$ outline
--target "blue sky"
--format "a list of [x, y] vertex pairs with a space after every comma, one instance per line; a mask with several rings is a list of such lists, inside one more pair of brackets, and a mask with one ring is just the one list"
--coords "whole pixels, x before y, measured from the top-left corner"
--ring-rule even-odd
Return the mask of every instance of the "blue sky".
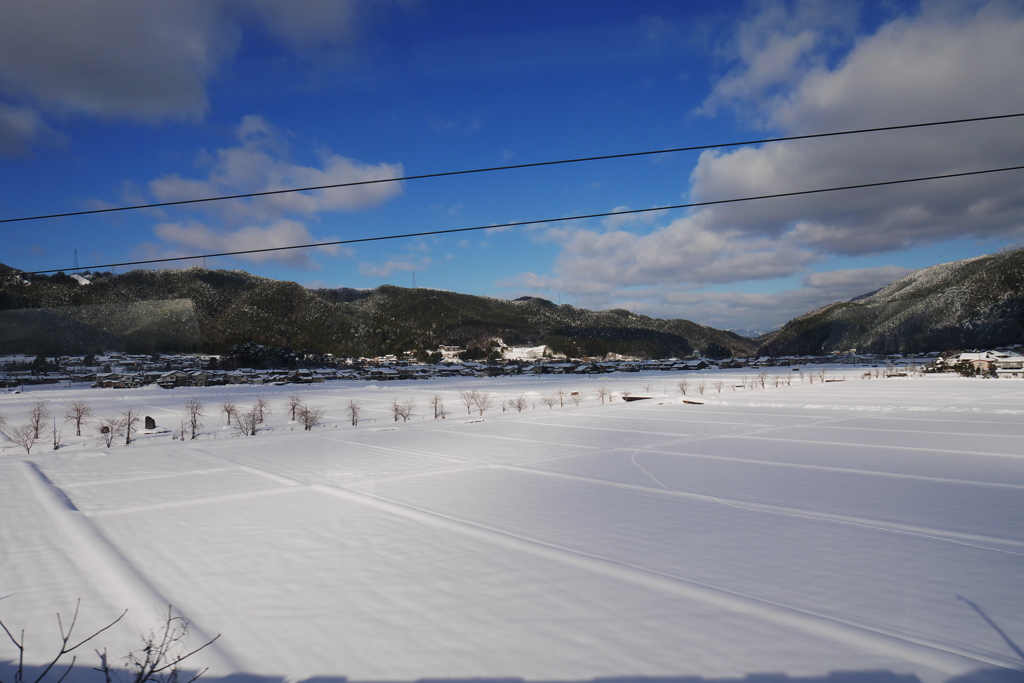
[[[102, 0], [46, 3], [14, 0], [6, 3], [0, 33], [0, 217], [6, 218], [218, 195], [867, 127], [1024, 112], [1024, 5], [1018, 2], [678, 2], [674, 1], [482, 2], [463, 0], [183, 0], [173, 3]], [[1024, 173], [1012, 173], [806, 197], [276, 253], [176, 263], [252, 272], [313, 287], [421, 286], [506, 298], [530, 295], [594, 309], [625, 307], [653, 316], [686, 318], [721, 328], [769, 329], [814, 308], [873, 290], [914, 269], [1021, 245], [1024, 238]], [[199, 205], [6, 224], [0, 262], [28, 271], [67, 268], [116, 262], [537, 220], [1024, 164], [1024, 119], [441, 178]]]

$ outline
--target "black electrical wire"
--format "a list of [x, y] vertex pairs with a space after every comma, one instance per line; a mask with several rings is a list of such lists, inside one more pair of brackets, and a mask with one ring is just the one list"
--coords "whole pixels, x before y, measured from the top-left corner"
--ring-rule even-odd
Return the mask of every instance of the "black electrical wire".
[[1024, 117], [1024, 112], [1019, 113], [860, 129], [704, 145], [578, 158], [434, 173], [305, 187], [264, 191], [127, 206], [0, 219], [0, 223], [9, 223], [156, 208], [311, 191], [344, 188], [349, 187], [500, 171], [645, 156], [779, 142], [802, 140], [927, 127]]
[[[896, 180], [885, 181], [747, 197], [705, 201], [682, 204], [554, 218], [510, 222], [498, 224], [351, 239], [307, 244], [165, 258], [86, 266], [84, 270], [96, 270], [117, 267], [199, 259], [331, 246], [476, 231], [499, 228], [514, 227], [616, 216], [753, 201], [894, 185], [997, 173], [1024, 169], [1024, 165]], [[28, 275], [53, 273], [67, 269], [52, 269], [27, 272]]]

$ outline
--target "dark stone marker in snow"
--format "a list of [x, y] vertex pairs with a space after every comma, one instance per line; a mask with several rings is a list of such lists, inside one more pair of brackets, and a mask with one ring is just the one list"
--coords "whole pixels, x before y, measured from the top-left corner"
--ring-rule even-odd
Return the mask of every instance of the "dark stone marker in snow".
[[151, 430], [156, 428], [156, 424], [154, 419], [149, 416], [145, 416], [145, 429]]

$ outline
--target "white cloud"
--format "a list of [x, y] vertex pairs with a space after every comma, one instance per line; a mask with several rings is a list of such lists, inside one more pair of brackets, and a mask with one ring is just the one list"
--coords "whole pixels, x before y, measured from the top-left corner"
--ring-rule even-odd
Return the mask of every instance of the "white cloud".
[[709, 213], [705, 212], [676, 220], [647, 234], [611, 229], [602, 232], [576, 227], [551, 228], [544, 232], [542, 239], [561, 242], [562, 246], [556, 265], [556, 275], [544, 278], [547, 287], [569, 292], [592, 288], [591, 282], [605, 289], [677, 282], [700, 283], [719, 283], [790, 276], [819, 259], [817, 255], [786, 238], [749, 237], [736, 230], [720, 230], [708, 225]]
[[20, 156], [26, 154], [34, 144], [41, 140], [57, 141], [61, 138], [58, 134], [45, 124], [37, 112], [29, 106], [13, 106], [0, 103], [0, 155], [7, 156]]
[[624, 308], [646, 315], [667, 318], [683, 318], [721, 329], [742, 327], [767, 331], [809, 311], [837, 301], [846, 301], [878, 289], [911, 271], [896, 265], [808, 274], [803, 280], [800, 287], [775, 293], [764, 293], [740, 291], [711, 291], [687, 282], [667, 282], [654, 286], [601, 288], [600, 283], [592, 281], [576, 283], [566, 280], [556, 281], [530, 272], [498, 284], [510, 290], [513, 297], [523, 294], [549, 294], [556, 291], [573, 296], [575, 305], [596, 310]]
[[601, 221], [606, 230], [615, 230], [629, 225], [638, 226], [652, 225], [657, 218], [663, 214], [657, 211], [646, 211], [642, 213], [624, 213], [630, 211], [629, 207], [623, 205], [611, 209], [611, 212], [622, 215], [614, 215], [603, 218]]
[[371, 277], [384, 278], [388, 277], [397, 272], [413, 272], [417, 270], [426, 270], [433, 262], [431, 258], [427, 257], [423, 257], [418, 259], [398, 259], [388, 260], [382, 264], [375, 264], [367, 262], [360, 263], [358, 269], [360, 274]]
[[[188, 199], [377, 180], [400, 177], [404, 171], [401, 164], [366, 164], [326, 151], [320, 152], [317, 166], [294, 163], [288, 160], [288, 136], [260, 116], [246, 116], [237, 129], [239, 146], [220, 149], [205, 156], [207, 171], [205, 178], [184, 178], [175, 174], [151, 181], [150, 190], [160, 203]], [[359, 210], [378, 205], [400, 194], [403, 188], [399, 182], [383, 182], [344, 188], [282, 194], [191, 205], [193, 209], [217, 213], [221, 217], [235, 222], [275, 218], [288, 214], [311, 216], [322, 212]]]
[[[0, 31], [0, 91], [21, 106], [30, 104], [50, 113], [76, 112], [95, 117], [148, 121], [202, 119], [208, 108], [206, 89], [210, 80], [236, 52], [246, 31], [254, 24], [284, 46], [311, 61], [331, 61], [354, 41], [370, 16], [401, 2], [359, 2], [352, 0], [174, 0], [170, 2], [139, 2], [135, 0], [77, 0], [57, 3], [26, 0], [5, 2]], [[33, 141], [29, 134], [21, 144]]]
[[[192, 221], [185, 223], [163, 223], [156, 226], [153, 231], [159, 239], [173, 247], [146, 245], [146, 253], [149, 258], [166, 258], [185, 255], [222, 253], [247, 250], [268, 249], [328, 241], [315, 238], [301, 222], [283, 219], [263, 227], [247, 226], [234, 231], [220, 231], [198, 222]], [[312, 256], [312, 252], [335, 256], [351, 256], [353, 252], [338, 245], [329, 245], [303, 249], [292, 249], [240, 255], [235, 257], [256, 263], [274, 263], [304, 269], [316, 269], [320, 267]]]
[[[740, 94], [728, 99], [716, 89], [704, 107], [732, 101], [736, 107], [757, 106], [764, 121], [784, 135], [1019, 112], [1024, 108], [1024, 13], [1020, 5], [998, 2], [979, 3], [929, 2], [919, 14], [896, 18], [872, 35], [861, 37], [833, 69], [817, 58], [812, 65], [792, 68], [792, 87], [771, 97], [745, 102]], [[748, 234], [789, 234], [793, 240], [817, 251], [844, 254], [881, 253], [968, 235], [984, 239], [1019, 234], [1024, 223], [1024, 186], [1019, 172], [979, 177], [715, 207], [713, 224]], [[1024, 156], [1021, 120], [1004, 121], [766, 145], [727, 152], [705, 152], [692, 175], [692, 197], [698, 200], [759, 195], [1018, 165]], [[741, 62], [755, 64], [761, 52], [744, 55]]]
[[[643, 234], [625, 231], [615, 215], [602, 231], [575, 226], [540, 231], [533, 237], [562, 245], [552, 274], [527, 273], [503, 282], [507, 287], [576, 293], [580, 305], [610, 307], [638, 301], [647, 312], [745, 327], [775, 325], [815, 307], [877, 289], [902, 271], [897, 267], [808, 275], [803, 287], [779, 294], [699, 291], [709, 285], [798, 276], [830, 256], [879, 254], [965, 237], [987, 240], [1024, 238], [1024, 173], [1009, 173], [706, 207]], [[870, 35], [853, 36], [843, 26], [846, 15], [837, 3], [773, 3], [741, 27], [729, 47], [735, 65], [716, 85], [700, 110], [704, 115], [729, 110], [780, 135], [787, 135], [1018, 112], [1024, 111], [1024, 5], [1006, 2], [951, 2], [925, 2], [921, 11], [899, 15]], [[785, 143], [703, 153], [691, 175], [687, 196], [695, 202], [754, 196], [1019, 165], [1024, 157], [1024, 121], [1013, 120]]]
[[855, 3], [810, 1], [786, 2], [776, 0], [756, 5], [758, 11], [748, 20], [742, 23], [721, 50], [722, 55], [732, 66], [724, 76], [718, 80], [697, 113], [714, 115], [723, 109], [734, 109], [741, 115], [757, 121], [760, 113], [758, 104], [772, 101], [795, 83], [802, 73], [824, 63], [823, 49], [849, 40], [852, 27], [856, 25], [856, 7]]
[[[401, 183], [386, 182], [353, 187], [190, 204], [186, 209], [211, 215], [212, 221], [162, 222], [154, 228], [154, 234], [165, 244], [160, 247], [149, 246], [150, 251], [163, 249], [172, 244], [169, 254], [178, 255], [200, 252], [213, 253], [317, 243], [336, 239], [315, 237], [309, 230], [323, 212], [360, 210], [377, 205], [401, 193]], [[164, 202], [302, 187], [307, 187], [399, 177], [402, 173], [402, 164], [366, 164], [326, 151], [319, 153], [320, 166], [297, 164], [290, 160], [289, 136], [260, 116], [245, 116], [236, 130], [239, 145], [199, 155], [206, 174], [203, 178], [163, 177], [149, 183], [149, 189], [158, 202]], [[305, 250], [283, 250], [239, 257], [256, 262], [273, 262], [306, 269], [319, 267], [313, 257], [315, 253], [352, 255], [352, 250], [335, 246]]]
[[130, 0], [83, 0], [57, 4], [22, 0], [6, 8], [0, 27], [0, 82], [8, 93], [29, 96], [44, 106], [83, 112], [99, 117], [127, 117], [146, 120], [201, 117], [206, 108], [205, 84], [208, 78], [239, 43], [240, 33], [225, 17], [223, 3], [200, 0], [184, 0], [167, 3], [141, 3]]

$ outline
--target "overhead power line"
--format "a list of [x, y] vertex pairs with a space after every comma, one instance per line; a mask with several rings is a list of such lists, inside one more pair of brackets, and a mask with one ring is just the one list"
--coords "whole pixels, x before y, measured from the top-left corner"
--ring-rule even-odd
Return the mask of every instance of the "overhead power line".
[[[1020, 170], [1024, 170], [1023, 166], [1017, 166], [921, 177], [788, 192], [738, 198], [723, 199], [638, 209], [606, 212], [555, 218], [539, 219], [478, 226], [332, 241], [307, 244], [234, 251], [217, 253], [143, 260], [87, 266], [85, 270], [94, 270], [135, 265], [142, 265], [216, 257], [231, 256], [362, 243], [398, 239], [448, 234], [579, 220], [727, 204], [876, 187], [889, 186]], [[28, 275], [60, 272], [67, 269], [53, 269], [27, 272]]]
[[500, 171], [646, 156], [780, 142], [803, 140], [957, 124], [1023, 117], [1024, 112], [1009, 114], [859, 129], [762, 139], [719, 143], [684, 147], [557, 160], [433, 173], [295, 188], [272, 190], [126, 206], [0, 219], [0, 223], [8, 223], [157, 208], [312, 191], [435, 178]]

